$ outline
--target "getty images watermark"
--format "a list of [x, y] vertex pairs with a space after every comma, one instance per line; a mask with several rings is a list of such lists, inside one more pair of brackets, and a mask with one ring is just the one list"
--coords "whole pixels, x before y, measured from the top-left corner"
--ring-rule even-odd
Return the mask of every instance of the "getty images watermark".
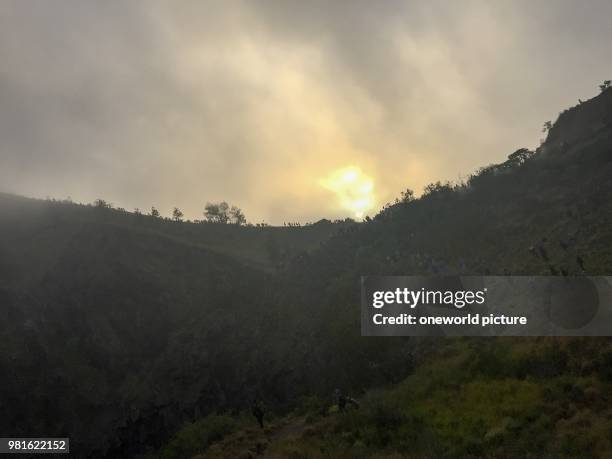
[[598, 276], [564, 277], [552, 276], [458, 276], [436, 277], [412, 276], [363, 276], [362, 280], [361, 325], [362, 336], [612, 336], [612, 277]]

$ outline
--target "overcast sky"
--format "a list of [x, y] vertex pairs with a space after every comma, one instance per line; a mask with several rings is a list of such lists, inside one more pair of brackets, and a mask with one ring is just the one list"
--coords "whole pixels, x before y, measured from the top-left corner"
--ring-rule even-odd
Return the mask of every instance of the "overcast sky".
[[419, 193], [424, 185], [435, 180], [457, 180], [483, 165], [500, 161], [518, 147], [537, 147], [543, 122], [555, 119], [560, 111], [596, 94], [602, 80], [612, 78], [612, 1], [597, 1], [365, 1], [166, 1], [4, 0], [0, 2], [0, 190], [36, 197], [72, 198], [87, 203], [99, 197], [126, 208], [157, 206], [166, 216], [177, 205], [191, 218], [199, 218], [206, 201], [226, 200], [243, 208], [249, 220], [278, 223], [351, 215], [334, 187], [324, 186], [337, 171], [350, 168], [372, 184], [371, 198], [377, 208], [409, 186]]

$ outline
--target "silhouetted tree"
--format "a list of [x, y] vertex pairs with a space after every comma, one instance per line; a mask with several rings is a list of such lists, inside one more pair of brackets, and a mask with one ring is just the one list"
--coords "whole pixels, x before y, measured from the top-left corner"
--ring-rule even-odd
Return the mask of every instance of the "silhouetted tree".
[[409, 188], [404, 191], [401, 192], [401, 195], [400, 202], [404, 203], [408, 203], [409, 202], [414, 201], [415, 197], [414, 198], [414, 193], [412, 189]]
[[227, 202], [224, 201], [219, 203], [207, 203], [205, 207], [204, 216], [207, 221], [213, 223], [221, 223], [226, 224], [229, 220], [228, 210], [229, 212], [229, 206]]
[[236, 206], [232, 206], [229, 212], [230, 220], [231, 218], [232, 223], [239, 225], [243, 225], [246, 224], [246, 218], [244, 214], [241, 209]]
[[443, 183], [437, 180], [437, 182], [426, 185], [424, 188], [423, 196], [432, 196], [434, 195], [452, 191], [452, 184], [449, 182]]
[[106, 201], [102, 199], [96, 199], [94, 202], [94, 207], [101, 209], [108, 209], [112, 208], [112, 204], [111, 204]]
[[172, 214], [172, 217], [174, 221], [178, 222], [182, 221], [182, 219], [184, 215], [182, 211], [177, 207], [174, 207]]
[[527, 148], [522, 148], [517, 150], [508, 156], [508, 161], [506, 161], [505, 165], [514, 166], [522, 165], [525, 162], [535, 153]]
[[603, 92], [612, 87], [612, 80], [605, 80], [599, 87], [601, 92]]
[[246, 218], [241, 209], [236, 206], [230, 207], [228, 203], [224, 201], [217, 203], [206, 203], [204, 214], [206, 221], [213, 223], [221, 223], [225, 224], [230, 223], [241, 225], [246, 224]]
[[552, 122], [550, 121], [546, 121], [543, 126], [542, 131], [544, 133], [548, 132], [551, 128], [552, 130]]
[[160, 214], [158, 210], [153, 206], [151, 207], [150, 216], [151, 216], [155, 218], [159, 218], [160, 216]]

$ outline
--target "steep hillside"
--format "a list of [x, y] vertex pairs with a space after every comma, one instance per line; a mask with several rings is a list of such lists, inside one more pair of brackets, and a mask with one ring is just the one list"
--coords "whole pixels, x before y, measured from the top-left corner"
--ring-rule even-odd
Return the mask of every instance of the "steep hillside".
[[[549, 340], [455, 340], [367, 339], [360, 337], [359, 278], [362, 274], [505, 274], [609, 274], [612, 270], [612, 166], [611, 90], [562, 114], [539, 150], [514, 152], [505, 163], [484, 167], [463, 184], [433, 184], [418, 201], [408, 194], [364, 224], [319, 224], [301, 228], [266, 228], [172, 222], [113, 210], [0, 195], [0, 337], [5, 344], [0, 351], [2, 430], [16, 436], [71, 434], [76, 457], [128, 457], [145, 449], [156, 451], [187, 420], [217, 432], [194, 450], [177, 446], [182, 451], [203, 452], [256, 397], [281, 416], [296, 408], [301, 397], [327, 399], [335, 387], [356, 395], [378, 386], [391, 385], [395, 389], [381, 397], [400, 400], [397, 411], [388, 412], [385, 400], [364, 403], [363, 416], [332, 421], [315, 437], [319, 448], [362, 442], [365, 458], [378, 449], [389, 426], [401, 425], [406, 431], [390, 432], [391, 453], [406, 454], [398, 439], [412, 431], [441, 445], [442, 450], [417, 449], [417, 455], [499, 455], [482, 437], [495, 427], [504, 430], [502, 446], [506, 447], [518, 422], [523, 447], [532, 441], [524, 429], [535, 421], [532, 409], [557, 409], [558, 390], [577, 386], [604, 394], [610, 384], [605, 362], [593, 355], [593, 341], [570, 340], [562, 346], [570, 365], [555, 364], [552, 373], [542, 373], [549, 356], [559, 356]], [[459, 392], [476, 406], [498, 406], [503, 414], [518, 396], [519, 412], [507, 414], [511, 423], [491, 412], [460, 432], [461, 443], [450, 433], [457, 418], [469, 423], [478, 413], [471, 410], [467, 422], [459, 413], [468, 407], [452, 402]], [[610, 400], [602, 397], [580, 399], [579, 411], [591, 410], [590, 422], [606, 418]], [[199, 418], [216, 413], [231, 415], [212, 427]], [[552, 439], [537, 451], [555, 456], [557, 445]], [[562, 408], [557, 417], [542, 424], [548, 428], [568, 418]], [[438, 384], [446, 368], [456, 368], [447, 385]], [[517, 352], [524, 354], [507, 368], [500, 362]], [[426, 388], [417, 401], [409, 393], [416, 384]], [[595, 348], [606, 350], [610, 341], [603, 339]], [[546, 258], [534, 255], [535, 248], [546, 250]], [[423, 416], [432, 409], [436, 414], [428, 422]], [[179, 433], [171, 443], [191, 436]], [[478, 399], [479, 390], [488, 395], [485, 401]]]
[[561, 112], [558, 118], [550, 130], [543, 146], [545, 150], [554, 151], [559, 148], [569, 150], [584, 146], [608, 134], [612, 126], [612, 91], [608, 88], [598, 96]]
[[[241, 418], [218, 419], [211, 417], [185, 426], [168, 444], [150, 457], [174, 458], [192, 456], [202, 458], [255, 457], [345, 458], [360, 457], [392, 458], [407, 457], [607, 457], [610, 453], [612, 343], [609, 338], [571, 339], [540, 338], [522, 339], [363, 339], [359, 334], [359, 278], [361, 274], [558, 274], [608, 274], [612, 273], [612, 127], [606, 120], [612, 112], [611, 90], [562, 114], [537, 152], [518, 151], [504, 163], [483, 168], [463, 184], [434, 184], [420, 200], [408, 198], [384, 209], [372, 222], [342, 231], [310, 255], [296, 259], [281, 276], [281, 302], [291, 309], [290, 315], [303, 317], [296, 325], [290, 365], [298, 369], [304, 393], [319, 395], [293, 401], [296, 412], [284, 419], [273, 419], [263, 433]], [[343, 414], [334, 413], [332, 394], [335, 386], [361, 398], [361, 409]], [[533, 253], [535, 247], [545, 249], [546, 259]], [[385, 389], [366, 390], [377, 385]]]
[[[203, 410], [212, 408], [203, 392], [220, 384], [213, 377], [214, 372], [182, 376], [185, 353], [196, 339], [208, 351], [198, 351], [196, 365], [213, 367], [226, 365], [225, 352], [231, 352], [233, 340], [240, 340], [242, 332], [251, 333], [256, 329], [236, 329], [219, 349], [210, 345], [224, 341], [216, 336], [232, 328], [232, 318], [249, 308], [257, 309], [266, 296], [260, 286], [265, 284], [264, 276], [224, 257], [154, 236], [134, 235], [125, 229], [85, 224], [61, 247], [50, 246], [43, 259], [30, 257], [30, 251], [41, 254], [35, 243], [18, 252], [14, 246], [3, 253], [20, 255], [11, 269], [15, 281], [0, 287], [3, 347], [1, 353], [3, 408], [2, 430], [22, 435], [57, 435], [68, 432], [82, 445], [103, 451], [132, 437], [139, 423], [150, 422], [151, 413], [159, 419], [161, 406], [178, 420], [201, 403]], [[160, 426], [143, 430], [145, 437], [154, 430], [163, 431], [166, 420]], [[237, 292], [232, 286], [239, 283], [245, 287]], [[126, 439], [121, 439], [121, 429], [126, 429]], [[205, 331], [204, 337], [196, 336], [198, 331]]]
[[395, 385], [368, 391], [360, 397], [360, 407], [340, 413], [331, 399], [308, 398], [298, 405], [294, 413], [284, 418], [270, 418], [263, 430], [247, 417], [210, 416], [185, 426], [168, 444], [154, 454], [142, 458], [246, 459], [321, 458], [349, 459], [359, 458], [396, 459], [402, 458], [551, 457], [601, 458], [612, 455], [612, 373], [612, 342], [608, 340], [543, 339], [503, 340], [448, 339], [438, 341], [427, 352], [428, 358], [405, 380]]
[[[286, 331], [275, 327], [271, 273], [292, 256], [311, 250], [338, 228], [351, 224], [323, 222], [306, 227], [276, 228], [227, 225], [179, 223], [120, 211], [62, 202], [33, 200], [4, 194], [0, 196], [0, 332], [3, 341], [0, 362], [3, 413], [0, 429], [18, 435], [72, 435], [78, 452], [96, 456], [126, 454], [144, 444], [160, 442], [184, 420], [210, 410], [232, 408], [252, 397], [256, 387], [271, 383], [287, 369], [270, 364], [273, 356], [280, 351]], [[268, 367], [264, 374], [259, 371], [261, 365]]]
[[[410, 365], [402, 368], [401, 352], [398, 357], [401, 362], [385, 364], [377, 360], [386, 345], [360, 336], [359, 313], [360, 276], [364, 274], [446, 274], [569, 274], [611, 274], [612, 268], [612, 127], [594, 134], [587, 129], [582, 137], [575, 137], [573, 147], [564, 149], [546, 141], [536, 152], [518, 160], [513, 156], [505, 163], [486, 167], [476, 173], [464, 185], [434, 184], [426, 195], [417, 200], [408, 199], [386, 208], [370, 223], [345, 230], [325, 243], [321, 250], [296, 260], [281, 275], [285, 286], [283, 302], [292, 306], [295, 316], [306, 310], [311, 318], [299, 322], [295, 350], [312, 369], [305, 372], [302, 383], [317, 393], [329, 393], [338, 386], [360, 390], [372, 381], [372, 367], [388, 375], [387, 380], [396, 380]], [[603, 113], [599, 104], [585, 103], [573, 109], [577, 111], [576, 120], [593, 116], [589, 107], [598, 107], [597, 113]], [[606, 102], [607, 114], [612, 110], [608, 91], [594, 100]], [[545, 250], [547, 260], [534, 254], [535, 248]], [[398, 343], [388, 346], [396, 350]]]

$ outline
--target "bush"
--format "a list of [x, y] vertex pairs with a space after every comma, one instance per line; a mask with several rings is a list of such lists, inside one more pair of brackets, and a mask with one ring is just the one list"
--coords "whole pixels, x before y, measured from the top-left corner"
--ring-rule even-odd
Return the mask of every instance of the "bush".
[[202, 453], [213, 443], [222, 439], [224, 436], [233, 432], [238, 429], [238, 424], [237, 420], [231, 417], [223, 415], [221, 416], [211, 415], [198, 421], [185, 425], [161, 451], [159, 457], [163, 459], [181, 459]]
[[322, 416], [326, 414], [330, 404], [318, 396], [314, 395], [312, 396], [305, 396], [301, 398], [297, 406], [294, 411], [296, 415], [301, 415], [299, 416], [307, 415], [310, 417]]

